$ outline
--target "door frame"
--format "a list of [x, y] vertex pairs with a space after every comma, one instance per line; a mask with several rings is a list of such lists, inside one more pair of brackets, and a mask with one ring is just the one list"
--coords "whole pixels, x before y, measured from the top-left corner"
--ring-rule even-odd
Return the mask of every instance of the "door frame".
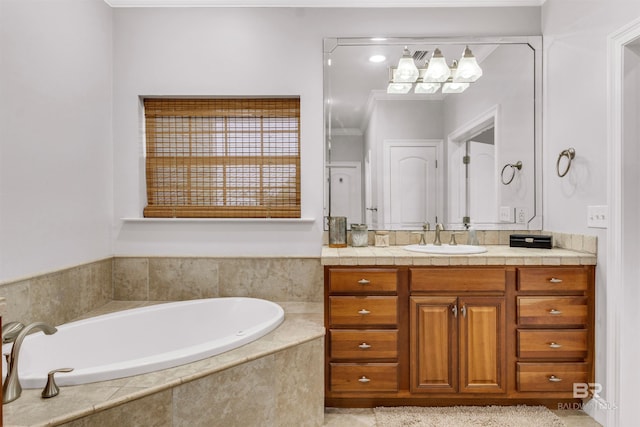
[[[624, 47], [640, 39], [640, 19], [636, 19], [608, 36], [607, 41], [607, 89], [608, 173], [608, 196], [609, 216], [606, 247], [606, 286], [607, 290], [606, 307], [606, 382], [606, 401], [598, 396], [599, 401], [596, 409], [602, 408], [607, 409], [604, 416], [606, 425], [611, 426], [621, 425], [620, 409], [612, 409], [620, 404], [621, 390], [621, 362], [619, 352], [621, 343], [633, 337], [621, 336], [622, 314], [633, 305], [633, 301], [625, 302], [624, 287], [637, 284], [624, 283], [623, 265], [624, 239], [636, 237], [625, 235], [623, 219], [623, 150], [624, 146], [623, 131], [623, 113]], [[596, 420], [600, 414], [589, 412]]]
[[390, 217], [390, 199], [391, 195], [390, 180], [390, 148], [394, 146], [434, 147], [436, 148], [436, 160], [437, 164], [436, 171], [436, 187], [437, 191], [436, 202], [436, 214], [441, 223], [443, 220], [443, 195], [444, 191], [442, 187], [443, 183], [443, 145], [444, 141], [441, 139], [384, 139], [382, 146], [382, 160], [383, 164], [382, 171], [382, 197], [383, 203], [382, 222], [378, 217], [378, 221], [384, 224], [388, 224]]
[[[499, 119], [500, 115], [500, 105], [496, 104], [486, 110], [467, 122], [457, 128], [447, 136], [447, 156], [448, 182], [447, 194], [448, 205], [446, 221], [452, 224], [463, 224], [455, 222], [452, 213], [460, 209], [459, 202], [461, 196], [453, 197], [452, 189], [460, 190], [465, 189], [466, 185], [461, 178], [461, 167], [466, 151], [460, 147], [469, 139], [492, 126], [494, 127], [494, 149], [496, 153], [495, 158], [497, 163], [499, 161], [498, 154], [501, 142], [500, 137]], [[497, 209], [501, 202], [499, 180], [496, 162], [495, 177], [494, 181]], [[495, 224], [482, 224], [482, 227], [488, 229], [497, 228]]]

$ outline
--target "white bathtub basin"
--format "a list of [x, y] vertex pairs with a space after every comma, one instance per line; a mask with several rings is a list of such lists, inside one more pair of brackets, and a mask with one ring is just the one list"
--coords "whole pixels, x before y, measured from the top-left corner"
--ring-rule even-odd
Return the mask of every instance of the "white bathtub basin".
[[409, 251], [426, 253], [458, 255], [469, 254], [475, 254], [487, 252], [487, 248], [483, 246], [469, 245], [453, 245], [443, 244], [439, 246], [431, 244], [424, 245], [412, 244], [413, 245], [404, 246], [404, 249]]
[[[75, 385], [126, 377], [178, 366], [229, 351], [262, 337], [279, 326], [284, 319], [284, 309], [273, 302], [252, 298], [236, 297], [203, 299], [160, 304], [103, 315], [58, 326], [56, 334], [46, 335], [39, 331], [24, 338], [18, 363], [20, 381], [23, 388], [41, 388], [45, 385], [48, 371], [60, 368], [74, 368], [73, 372], [56, 374], [57, 385]], [[3, 345], [3, 353], [9, 353], [11, 344]], [[3, 376], [7, 373], [3, 358]]]

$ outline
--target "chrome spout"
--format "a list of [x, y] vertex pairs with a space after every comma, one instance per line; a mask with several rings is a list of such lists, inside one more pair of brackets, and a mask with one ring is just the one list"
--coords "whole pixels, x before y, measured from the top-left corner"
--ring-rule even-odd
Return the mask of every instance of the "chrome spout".
[[43, 322], [34, 322], [25, 327], [22, 328], [15, 339], [8, 362], [9, 369], [3, 387], [3, 404], [11, 402], [20, 397], [22, 389], [18, 375], [18, 363], [20, 350], [24, 339], [29, 332], [36, 329], [42, 330], [45, 334], [50, 335], [56, 333], [57, 329]]
[[435, 226], [435, 236], [434, 243], [432, 243], [436, 246], [441, 246], [442, 244], [440, 235], [441, 231], [444, 231], [444, 227], [442, 223], [436, 223]]

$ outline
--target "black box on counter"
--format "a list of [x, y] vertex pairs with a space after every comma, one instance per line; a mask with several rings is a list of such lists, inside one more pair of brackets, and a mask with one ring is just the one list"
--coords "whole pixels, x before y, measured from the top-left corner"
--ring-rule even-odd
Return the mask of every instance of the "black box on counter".
[[517, 234], [511, 234], [510, 237], [510, 247], [519, 247], [536, 248], [551, 249], [553, 245], [551, 235], [539, 235]]

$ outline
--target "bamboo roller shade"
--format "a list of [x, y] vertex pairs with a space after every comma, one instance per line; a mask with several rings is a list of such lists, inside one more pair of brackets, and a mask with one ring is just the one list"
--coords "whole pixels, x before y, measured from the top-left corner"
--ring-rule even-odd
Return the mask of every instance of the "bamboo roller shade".
[[144, 217], [223, 218], [297, 218], [301, 217], [300, 196], [300, 102], [297, 98], [266, 98], [168, 99], [150, 98], [144, 100], [146, 135], [146, 165], [147, 205], [144, 209]]

